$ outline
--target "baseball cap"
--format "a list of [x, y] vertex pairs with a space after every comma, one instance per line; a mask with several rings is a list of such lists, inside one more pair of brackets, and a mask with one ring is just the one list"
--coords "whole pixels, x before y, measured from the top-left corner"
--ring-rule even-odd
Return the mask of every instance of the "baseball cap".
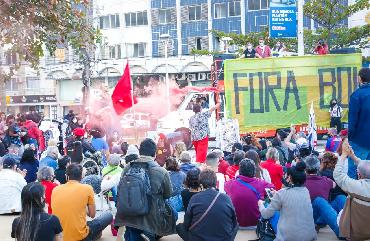
[[17, 163], [15, 159], [10, 157], [6, 157], [3, 161], [3, 168], [5, 168], [9, 169], [13, 168], [16, 164]]
[[85, 135], [85, 130], [82, 128], [76, 128], [73, 130], [73, 134], [76, 136], [80, 137]]

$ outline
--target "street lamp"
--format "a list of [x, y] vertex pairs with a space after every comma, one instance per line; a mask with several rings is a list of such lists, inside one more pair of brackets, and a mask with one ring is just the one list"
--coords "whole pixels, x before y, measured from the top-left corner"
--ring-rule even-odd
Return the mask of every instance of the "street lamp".
[[167, 109], [168, 114], [170, 111], [171, 106], [170, 105], [170, 94], [169, 87], [170, 89], [169, 82], [168, 64], [168, 46], [171, 40], [171, 36], [168, 34], [161, 34], [159, 37], [159, 38], [161, 42], [164, 45], [165, 51], [166, 71], [165, 81], [166, 89]]
[[222, 36], [221, 41], [223, 41], [225, 46], [225, 51], [227, 55], [229, 52], [229, 42], [232, 41], [232, 38], [228, 37], [223, 37]]

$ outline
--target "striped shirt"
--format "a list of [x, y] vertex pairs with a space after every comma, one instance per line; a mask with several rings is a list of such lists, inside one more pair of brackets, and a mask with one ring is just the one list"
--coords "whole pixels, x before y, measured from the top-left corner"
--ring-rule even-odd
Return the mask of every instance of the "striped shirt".
[[343, 111], [342, 107], [338, 106], [340, 105], [335, 105], [334, 107], [330, 108], [329, 113], [330, 111], [330, 116], [333, 117], [340, 117], [338, 118], [342, 117], [342, 113]]

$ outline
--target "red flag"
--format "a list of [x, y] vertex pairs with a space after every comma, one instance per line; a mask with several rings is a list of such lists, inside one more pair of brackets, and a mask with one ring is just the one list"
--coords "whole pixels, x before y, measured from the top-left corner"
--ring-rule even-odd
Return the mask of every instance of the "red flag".
[[131, 80], [129, 64], [127, 63], [125, 68], [124, 73], [118, 82], [115, 88], [111, 97], [112, 99], [113, 107], [118, 115], [120, 115], [137, 103], [137, 99], [136, 96], [131, 96], [133, 95], [132, 91]]

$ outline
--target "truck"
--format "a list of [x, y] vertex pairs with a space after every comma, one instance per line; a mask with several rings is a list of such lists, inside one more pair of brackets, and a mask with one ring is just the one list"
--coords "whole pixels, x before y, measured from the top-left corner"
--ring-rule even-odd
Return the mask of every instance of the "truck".
[[[237, 119], [241, 135], [253, 134], [258, 137], [267, 138], [275, 137], [277, 129], [293, 126], [299, 131], [307, 132], [307, 126], [309, 119], [309, 112], [311, 104], [314, 106], [318, 136], [326, 133], [330, 123], [329, 106], [330, 101], [333, 97], [338, 100], [344, 110], [343, 122], [347, 121], [349, 97], [358, 85], [358, 72], [362, 64], [361, 54], [342, 54], [338, 55], [312, 56], [297, 56], [261, 59], [234, 59], [229, 56], [216, 56], [211, 69], [211, 75], [210, 86], [215, 87], [219, 91], [189, 91], [178, 109], [159, 119], [157, 131], [164, 133], [180, 131], [189, 136], [189, 120], [192, 115], [192, 103], [198, 98], [207, 98], [209, 108], [214, 106], [216, 102], [221, 102], [221, 108], [209, 118], [210, 138], [216, 138], [216, 122], [222, 118]], [[190, 148], [191, 143], [187, 143]]]

